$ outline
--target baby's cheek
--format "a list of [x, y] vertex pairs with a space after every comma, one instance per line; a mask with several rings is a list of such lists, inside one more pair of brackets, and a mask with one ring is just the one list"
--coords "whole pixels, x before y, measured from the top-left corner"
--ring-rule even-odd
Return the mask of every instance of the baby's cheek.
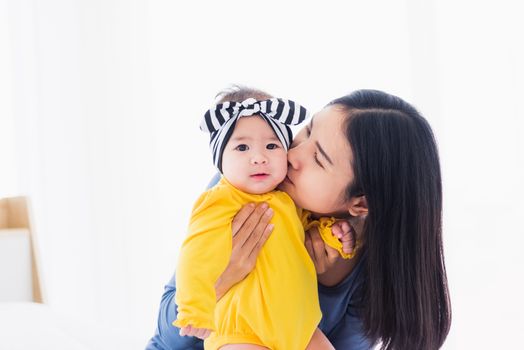
[[278, 170], [279, 174], [283, 174], [282, 179], [286, 177], [287, 171], [288, 162], [287, 159], [287, 153], [284, 153], [280, 158], [278, 164]]

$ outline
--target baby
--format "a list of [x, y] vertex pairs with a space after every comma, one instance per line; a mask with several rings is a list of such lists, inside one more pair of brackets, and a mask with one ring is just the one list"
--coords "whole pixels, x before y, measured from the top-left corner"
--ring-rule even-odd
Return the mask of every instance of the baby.
[[[315, 268], [304, 246], [304, 228], [320, 222], [309, 221], [307, 213], [298, 212], [291, 198], [285, 192], [274, 190], [287, 174], [287, 150], [291, 143], [292, 135], [289, 125], [297, 125], [306, 119], [306, 109], [291, 101], [273, 98], [259, 90], [240, 90], [224, 95], [219, 104], [206, 112], [201, 128], [211, 133], [210, 145], [213, 153], [213, 162], [223, 175], [218, 184], [201, 195], [193, 207], [189, 225], [189, 233], [181, 249], [176, 275], [178, 315], [173, 323], [184, 334], [191, 330], [205, 340], [205, 349], [217, 349], [229, 344], [228, 349], [240, 348], [250, 343], [252, 348], [299, 349], [313, 348], [319, 332], [317, 327], [322, 317], [318, 300]], [[229, 262], [232, 246], [232, 220], [243, 205], [266, 201], [274, 212], [271, 223], [275, 229], [261, 250], [254, 270], [217, 301], [214, 287], [217, 280]], [[342, 243], [330, 233], [333, 221], [320, 225], [321, 235], [343, 254]]]

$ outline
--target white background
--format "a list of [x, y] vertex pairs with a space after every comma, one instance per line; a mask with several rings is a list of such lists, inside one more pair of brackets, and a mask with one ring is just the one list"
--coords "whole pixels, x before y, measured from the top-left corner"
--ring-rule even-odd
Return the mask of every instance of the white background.
[[207, 136], [198, 130], [200, 118], [218, 91], [231, 83], [243, 83], [303, 103], [314, 111], [335, 98], [359, 88], [376, 88], [398, 95], [417, 106], [432, 124], [440, 147], [444, 184], [444, 235], [446, 260], [453, 307], [453, 322], [445, 349], [517, 348], [524, 328], [523, 233], [521, 218], [524, 211], [524, 107], [524, 30], [517, 1], [419, 1], [415, 0], [322, 2], [224, 1], [194, 2], [121, 0], [0, 0], [0, 196], [27, 194], [32, 200], [47, 300], [54, 309], [115, 329], [119, 328], [138, 339], [137, 348], [142, 348], [153, 331], [163, 286], [173, 273], [191, 205], [214, 173], [207, 147]]

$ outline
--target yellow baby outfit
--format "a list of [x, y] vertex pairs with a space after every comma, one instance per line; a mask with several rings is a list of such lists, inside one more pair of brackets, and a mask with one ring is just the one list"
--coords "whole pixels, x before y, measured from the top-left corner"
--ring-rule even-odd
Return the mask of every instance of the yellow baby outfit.
[[[189, 225], [189, 234], [182, 246], [176, 274], [178, 317], [173, 324], [177, 327], [183, 327], [190, 324], [194, 327], [213, 329], [212, 333], [204, 342], [205, 349], [216, 349], [226, 344], [251, 343], [277, 350], [304, 350], [321, 319], [321, 313], [318, 300], [316, 274], [314, 266], [304, 246], [304, 229], [292, 199], [285, 192], [275, 191], [260, 195], [249, 194], [236, 189], [223, 177], [216, 186], [202, 194], [194, 205]], [[245, 203], [266, 201], [274, 211], [272, 222], [275, 229], [261, 250], [254, 269], [244, 280], [234, 286], [217, 302], [214, 284], [229, 262], [232, 246], [231, 221]]]

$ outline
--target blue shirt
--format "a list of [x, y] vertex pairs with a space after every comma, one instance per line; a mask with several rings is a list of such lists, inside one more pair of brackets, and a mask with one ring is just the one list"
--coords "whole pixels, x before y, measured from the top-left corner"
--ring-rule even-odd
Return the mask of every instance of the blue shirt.
[[[365, 256], [363, 256], [352, 271], [341, 283], [332, 287], [328, 287], [318, 284], [319, 300], [323, 316], [319, 327], [336, 349], [353, 350], [363, 350], [372, 348], [372, 344], [365, 336], [363, 329], [362, 320], [358, 317], [357, 296], [357, 291], [363, 280], [363, 269]], [[178, 329], [171, 324], [177, 318], [177, 307], [175, 303], [176, 284], [174, 275], [165, 287], [160, 306], [155, 334], [147, 345], [146, 350], [181, 350], [186, 349], [203, 350], [203, 343], [200, 339], [192, 337], [180, 337]], [[208, 187], [215, 184], [221, 176], [217, 175], [213, 179]]]

